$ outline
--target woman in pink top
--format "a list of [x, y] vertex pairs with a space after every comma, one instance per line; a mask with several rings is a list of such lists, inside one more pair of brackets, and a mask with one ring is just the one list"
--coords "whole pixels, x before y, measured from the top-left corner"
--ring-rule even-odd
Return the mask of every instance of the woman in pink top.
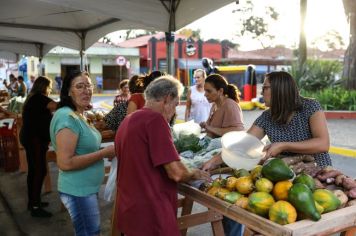
[[224, 77], [218, 74], [212, 74], [207, 77], [204, 85], [205, 95], [209, 103], [213, 103], [208, 120], [200, 124], [202, 128], [205, 128], [208, 136], [213, 138], [220, 137], [224, 134], [231, 131], [239, 131], [244, 130], [243, 117], [241, 109], [239, 105], [239, 91], [237, 87], [233, 84], [229, 84]]

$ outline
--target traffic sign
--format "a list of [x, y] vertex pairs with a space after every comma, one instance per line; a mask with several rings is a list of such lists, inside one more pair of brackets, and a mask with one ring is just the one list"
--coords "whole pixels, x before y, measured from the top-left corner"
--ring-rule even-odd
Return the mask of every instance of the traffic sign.
[[127, 62], [125, 57], [123, 56], [119, 56], [116, 58], [116, 62], [119, 66], [123, 66], [126, 65], [126, 61]]

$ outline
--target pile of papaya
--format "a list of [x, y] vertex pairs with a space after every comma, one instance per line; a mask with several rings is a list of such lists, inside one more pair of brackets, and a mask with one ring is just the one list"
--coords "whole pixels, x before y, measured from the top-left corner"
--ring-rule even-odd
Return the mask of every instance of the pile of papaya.
[[[283, 225], [292, 223], [298, 220], [307, 219], [317, 221], [321, 218], [321, 214], [333, 211], [343, 207], [355, 204], [354, 195], [351, 197], [340, 188], [337, 188], [329, 190], [321, 181], [317, 182], [317, 176], [323, 176], [333, 170], [329, 167], [322, 169], [315, 173], [315, 178], [308, 174], [303, 172], [296, 175], [292, 168], [279, 158], [271, 158], [262, 165], [258, 165], [250, 171], [244, 169], [234, 170], [231, 175], [225, 178], [217, 178], [204, 189], [207, 193], [261, 216], [269, 219], [274, 222]], [[347, 181], [348, 177], [345, 176], [341, 181]]]

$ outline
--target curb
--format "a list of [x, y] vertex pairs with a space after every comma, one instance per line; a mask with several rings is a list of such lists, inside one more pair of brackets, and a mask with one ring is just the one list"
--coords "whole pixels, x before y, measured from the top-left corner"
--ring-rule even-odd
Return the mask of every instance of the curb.
[[329, 149], [329, 153], [340, 155], [348, 157], [356, 158], [356, 150], [347, 149], [345, 148], [335, 147], [331, 146]]
[[350, 111], [324, 111], [324, 112], [326, 119], [356, 119], [356, 112]]

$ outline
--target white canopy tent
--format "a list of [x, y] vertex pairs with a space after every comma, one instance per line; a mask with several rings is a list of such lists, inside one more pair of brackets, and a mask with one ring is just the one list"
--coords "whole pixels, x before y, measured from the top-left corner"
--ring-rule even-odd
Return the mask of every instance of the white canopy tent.
[[[99, 1], [95, 0], [11, 0], [13, 1], [0, 0], [0, 50], [39, 56], [40, 58], [53, 47], [57, 45], [74, 49], [81, 51], [81, 57], [85, 50], [102, 37], [111, 32], [124, 29], [147, 29], [167, 32], [167, 46], [171, 46], [172, 41], [175, 37], [170, 34], [177, 30], [211, 12], [233, 1], [229, 0], [132, 0], [103, 0]], [[167, 58], [170, 58], [168, 65], [172, 65], [172, 47], [169, 47]]]

